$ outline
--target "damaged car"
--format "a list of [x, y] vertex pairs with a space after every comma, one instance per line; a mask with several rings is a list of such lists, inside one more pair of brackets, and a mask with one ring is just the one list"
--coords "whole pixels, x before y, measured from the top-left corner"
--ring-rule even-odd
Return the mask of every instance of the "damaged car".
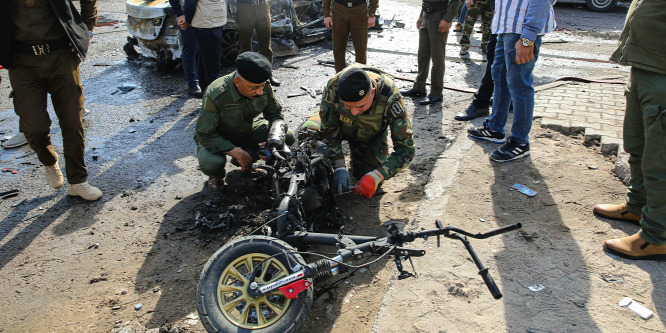
[[[128, 16], [127, 27], [130, 35], [123, 49], [129, 57], [138, 57], [137, 47], [144, 56], [156, 59], [158, 65], [163, 65], [181, 58], [181, 43], [176, 16], [173, 12], [168, 0], [126, 0], [126, 7]], [[300, 46], [317, 42], [330, 37], [330, 30], [324, 27], [323, 20], [322, 0], [271, 0], [271, 21], [272, 49], [276, 57], [293, 55], [297, 54]], [[222, 59], [224, 63], [233, 63], [237, 56], [239, 48], [238, 39], [238, 20], [236, 6], [236, 0], [229, 0], [227, 4], [228, 8], [228, 19], [227, 24], [223, 26]]]

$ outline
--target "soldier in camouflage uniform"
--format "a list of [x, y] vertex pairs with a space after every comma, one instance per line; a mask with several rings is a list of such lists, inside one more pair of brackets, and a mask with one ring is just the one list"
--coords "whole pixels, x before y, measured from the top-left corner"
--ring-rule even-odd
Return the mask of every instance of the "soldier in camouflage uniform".
[[[340, 193], [350, 187], [351, 183], [342, 150], [342, 140], [347, 140], [350, 146], [353, 175], [358, 181], [354, 187], [354, 192], [369, 198], [373, 196], [379, 184], [383, 181], [391, 178], [410, 163], [414, 156], [415, 150], [410, 121], [404, 109], [404, 103], [401, 95], [395, 86], [392, 77], [378, 69], [363, 65], [352, 65], [336, 75], [328, 82], [325, 94], [322, 99], [320, 112], [322, 137], [328, 139], [333, 151], [332, 161], [334, 169], [334, 188]], [[389, 155], [387, 138], [390, 129], [393, 146], [393, 152]]]
[[467, 0], [468, 11], [464, 20], [463, 33], [460, 42], [461, 48], [460, 55], [467, 55], [470, 45], [470, 36], [473, 31], [474, 25], [478, 17], [481, 16], [482, 32], [482, 39], [481, 48], [483, 53], [487, 54], [487, 47], [491, 34], [491, 26], [493, 15], [493, 11], [490, 4], [492, 0]]
[[[253, 52], [245, 52], [236, 59], [237, 71], [215, 80], [208, 88], [203, 96], [202, 105], [196, 126], [197, 157], [201, 171], [209, 176], [208, 187], [215, 192], [221, 189], [224, 183], [225, 166], [228, 155], [244, 171], [250, 171], [252, 163], [258, 159], [258, 146], [265, 142], [273, 126], [284, 126], [282, 108], [279, 102], [274, 95], [271, 86], [266, 84], [271, 74], [271, 65], [264, 56]], [[285, 144], [290, 145], [296, 140], [293, 131], [287, 130]], [[261, 113], [265, 119], [253, 121]]]

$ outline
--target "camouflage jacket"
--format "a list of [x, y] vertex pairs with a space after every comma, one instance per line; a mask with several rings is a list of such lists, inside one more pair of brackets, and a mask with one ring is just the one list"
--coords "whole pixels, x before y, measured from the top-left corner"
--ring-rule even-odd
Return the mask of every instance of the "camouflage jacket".
[[274, 120], [283, 119], [282, 107], [275, 97], [270, 84], [265, 84], [263, 91], [263, 95], [255, 99], [251, 99], [240, 95], [233, 81], [234, 72], [214, 81], [207, 89], [203, 97], [201, 109], [196, 124], [195, 140], [209, 151], [213, 153], [222, 153], [232, 150], [236, 146], [233, 142], [239, 143], [247, 141], [247, 137], [251, 135], [254, 118], [261, 114], [269, 123], [269, 127]]
[[328, 139], [334, 153], [331, 159], [335, 168], [346, 167], [341, 144], [343, 140], [347, 140], [352, 147], [356, 143], [373, 143], [387, 145], [385, 138], [390, 127], [393, 151], [388, 158], [377, 170], [388, 180], [410, 163], [414, 156], [415, 150], [412, 127], [407, 114], [404, 109], [404, 102], [391, 77], [387, 74], [373, 67], [362, 65], [353, 65], [362, 67], [370, 77], [376, 91], [373, 105], [362, 114], [355, 116], [345, 107], [343, 102], [337, 97], [337, 87], [339, 79], [344, 70], [334, 76], [328, 83], [321, 102], [320, 116], [322, 121], [321, 128], [322, 137]]

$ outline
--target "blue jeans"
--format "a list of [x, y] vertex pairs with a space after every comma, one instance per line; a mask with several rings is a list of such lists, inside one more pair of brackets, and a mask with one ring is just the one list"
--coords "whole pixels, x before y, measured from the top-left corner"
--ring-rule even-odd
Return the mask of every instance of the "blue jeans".
[[468, 8], [467, 7], [466, 2], [463, 2], [463, 7], [462, 5], [461, 11], [460, 13], [458, 22], [462, 25], [464, 24], [465, 19]]
[[515, 63], [515, 44], [520, 38], [520, 34], [506, 33], [498, 35], [494, 62], [492, 66], [492, 76], [494, 83], [494, 95], [492, 112], [488, 119], [488, 126], [490, 130], [503, 132], [508, 116], [510, 105], [512, 101], [514, 113], [510, 139], [520, 144], [529, 143], [528, 135], [531, 129], [534, 106], [533, 70], [538, 57], [542, 36], [538, 36], [534, 44], [534, 59], [527, 63], [519, 65]]
[[198, 85], [197, 64], [197, 52], [196, 54], [197, 44], [196, 37], [194, 33], [194, 29], [181, 30], [179, 27], [181, 39], [181, 57], [185, 80], [190, 88]]

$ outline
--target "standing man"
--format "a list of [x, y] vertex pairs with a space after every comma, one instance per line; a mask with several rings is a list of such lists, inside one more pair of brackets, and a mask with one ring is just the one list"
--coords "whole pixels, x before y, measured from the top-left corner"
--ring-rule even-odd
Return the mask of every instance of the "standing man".
[[181, 30], [184, 27], [193, 29], [196, 41], [197, 69], [200, 89], [204, 91], [212, 82], [218, 78], [221, 67], [222, 47], [222, 27], [227, 21], [227, 3], [223, 0], [187, 0], [184, 4], [185, 23], [181, 26]]
[[103, 195], [99, 189], [88, 184], [87, 179], [88, 174], [84, 159], [85, 141], [82, 119], [84, 100], [79, 64], [85, 58], [97, 18], [96, 0], [81, 0], [81, 15], [70, 0], [35, 0], [27, 1], [11, 0], [6, 3], [0, 15], [0, 65], [8, 69], [15, 111], [19, 118], [19, 130], [24, 133], [31, 148], [35, 151], [40, 162], [44, 164], [46, 182], [53, 188], [59, 188], [63, 186], [64, 179], [58, 163], [58, 157], [51, 143], [50, 130], [51, 121], [47, 109], [47, 94], [51, 95], [52, 103], [62, 131], [63, 147], [68, 185], [67, 190], [68, 195], [81, 197], [87, 200], [99, 200]]
[[197, 46], [196, 41], [196, 36], [193, 29], [187, 29], [191, 27], [186, 21], [183, 9], [184, 0], [168, 0], [173, 10], [177, 17], [177, 22], [179, 26], [181, 54], [181, 58], [184, 74], [188, 88], [187, 90], [190, 95], [197, 98], [201, 98], [202, 94], [197, 73], [197, 55], [196, 50]]
[[[505, 162], [528, 156], [530, 152], [528, 135], [531, 129], [534, 106], [533, 70], [537, 60], [542, 36], [555, 28], [555, 22], [552, 4], [550, 0], [497, 0], [493, 22], [493, 33], [498, 35], [492, 72], [494, 87], [493, 111], [482, 127], [468, 129], [468, 135], [474, 138], [486, 140], [496, 143], [506, 143], [490, 155], [491, 160], [498, 162]], [[505, 140], [504, 127], [508, 119], [509, 107], [513, 102], [513, 122], [510, 139]]]
[[412, 88], [406, 91], [402, 92], [402, 96], [419, 97], [426, 96], [426, 81], [429, 72], [431, 58], [432, 60], [431, 85], [430, 93], [425, 99], [420, 102], [421, 106], [443, 101], [443, 84], [445, 68], [445, 51], [449, 30], [458, 4], [458, 0], [436, 0], [434, 1], [424, 1], [422, 5], [422, 10], [416, 24], [419, 34], [418, 63], [418, 74], [415, 82]]
[[491, 9], [491, 2], [495, 0], [467, 0], [466, 3], [469, 9], [467, 11], [462, 32], [463, 33], [460, 42], [461, 48], [460, 55], [466, 55], [469, 53], [470, 41], [470, 37], [473, 32], [474, 25], [478, 17], [481, 16], [482, 36], [481, 48], [482, 53], [486, 54], [488, 50], [488, 45], [491, 34], [491, 26], [493, 14], [493, 9]]
[[[225, 168], [228, 155], [233, 163], [240, 166], [242, 171], [250, 171], [252, 163], [258, 159], [258, 149], [267, 139], [270, 130], [286, 131], [286, 145], [290, 145], [296, 140], [293, 131], [287, 130], [283, 120], [282, 108], [271, 87], [265, 84], [271, 75], [271, 65], [265, 57], [255, 52], [245, 52], [238, 56], [235, 62], [237, 70], [213, 82], [204, 94], [202, 105], [196, 125], [197, 157], [201, 171], [209, 176], [208, 185], [211, 190], [218, 191], [224, 186]], [[253, 121], [260, 113], [264, 119]]]
[[351, 35], [355, 53], [355, 63], [367, 64], [367, 50], [368, 28], [375, 26], [375, 13], [378, 6], [378, 0], [369, 0], [369, 5], [367, 0], [332, 0], [323, 0], [323, 5], [324, 23], [326, 27], [333, 30], [332, 37], [333, 51], [336, 73], [342, 71], [346, 66], [346, 52], [349, 36]]
[[[270, 5], [268, 0], [237, 0], [237, 12], [239, 28], [239, 34], [238, 38], [240, 50], [238, 51], [241, 53], [247, 52], [252, 50], [252, 42], [253, 32], [256, 30], [259, 48], [259, 52], [272, 64], [273, 60], [273, 52], [271, 46], [271, 22]], [[282, 84], [271, 75], [269, 78], [270, 84], [274, 86], [278, 86]]]
[[663, 38], [666, 34], [666, 2], [659, 0], [634, 0], [629, 9], [617, 50], [611, 55], [611, 60], [619, 64], [631, 66], [630, 76], [625, 90], [626, 106], [623, 134], [624, 149], [629, 154], [630, 180], [624, 203], [616, 205], [595, 205], [594, 212], [606, 218], [623, 220], [639, 224], [642, 228], [632, 236], [604, 241], [604, 250], [624, 258], [639, 260], [644, 259], [666, 259], [666, 60], [664, 56], [666, 42]]
[[[365, 66], [352, 65], [336, 75], [328, 82], [325, 94], [322, 99], [320, 113], [322, 138], [328, 139], [333, 151], [332, 162], [334, 169], [334, 189], [340, 194], [352, 185], [342, 150], [342, 140], [347, 140], [350, 146], [353, 175], [358, 181], [353, 188], [355, 193], [371, 199], [377, 188], [384, 180], [388, 180], [408, 165], [414, 157], [415, 151], [412, 128], [407, 113], [404, 109], [404, 102], [391, 77], [376, 68]], [[390, 128], [393, 151], [389, 156], [387, 136]]]

